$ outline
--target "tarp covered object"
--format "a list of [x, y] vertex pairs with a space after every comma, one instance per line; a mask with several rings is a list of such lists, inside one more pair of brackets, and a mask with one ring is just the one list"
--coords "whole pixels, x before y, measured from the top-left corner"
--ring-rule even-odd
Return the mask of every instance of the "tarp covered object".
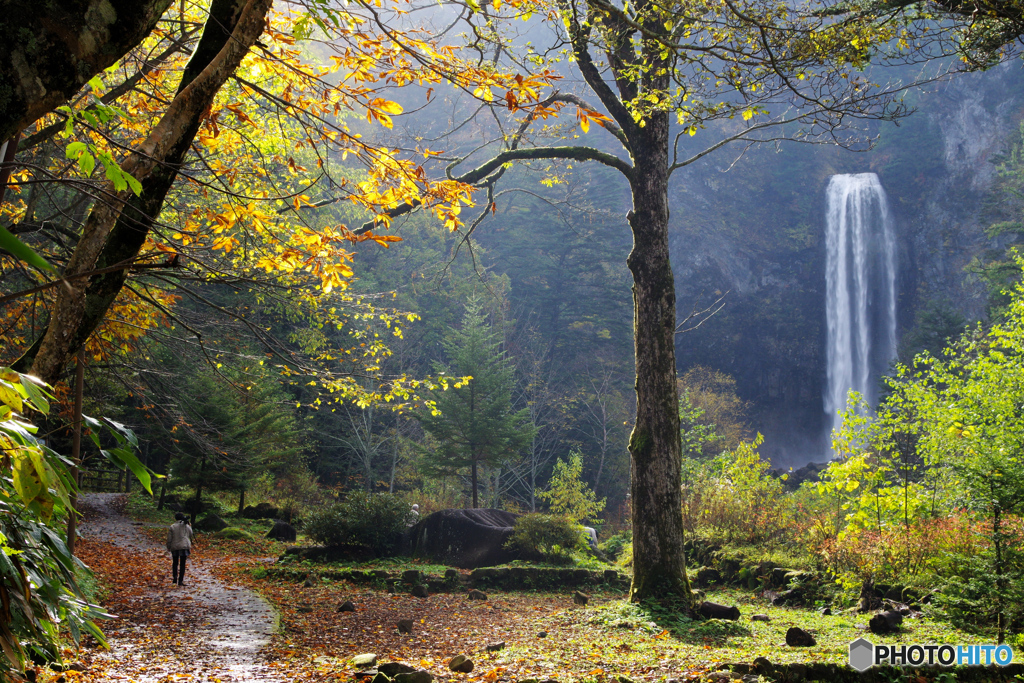
[[418, 523], [412, 530], [412, 547], [414, 556], [427, 558], [440, 563], [468, 569], [500, 565], [516, 559], [518, 555], [516, 551], [506, 548], [505, 543], [512, 534], [517, 514], [501, 510], [476, 508], [478, 509], [448, 509], [435, 512]]

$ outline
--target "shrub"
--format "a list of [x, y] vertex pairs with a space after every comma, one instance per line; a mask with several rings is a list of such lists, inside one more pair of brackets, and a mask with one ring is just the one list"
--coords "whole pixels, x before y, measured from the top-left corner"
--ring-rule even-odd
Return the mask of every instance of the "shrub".
[[516, 521], [513, 533], [507, 544], [527, 557], [554, 562], [564, 562], [571, 559], [571, 552], [584, 544], [581, 527], [566, 516], [531, 513], [519, 517]]
[[682, 486], [684, 529], [690, 535], [702, 532], [716, 540], [770, 546], [778, 540], [788, 527], [784, 490], [780, 481], [767, 473], [771, 463], [761, 460], [757, 450], [764, 438], [759, 435], [753, 441], [741, 443], [736, 449], [709, 460], [684, 458]]
[[605, 508], [606, 499], [597, 500], [596, 495], [582, 479], [582, 454], [578, 451], [572, 451], [569, 455], [569, 462], [565, 463], [560, 458], [556, 463], [549, 484], [549, 491], [537, 491], [537, 498], [549, 501], [552, 511], [578, 522], [593, 518]]
[[632, 542], [632, 532], [627, 530], [614, 535], [599, 545], [599, 549], [613, 562], [619, 559], [625, 547]]
[[308, 537], [320, 544], [330, 546], [354, 544], [367, 546], [380, 557], [392, 552], [406, 526], [406, 519], [409, 513], [409, 505], [399, 497], [389, 494], [351, 493], [343, 500], [328, 507], [310, 512], [305, 522], [305, 531]]

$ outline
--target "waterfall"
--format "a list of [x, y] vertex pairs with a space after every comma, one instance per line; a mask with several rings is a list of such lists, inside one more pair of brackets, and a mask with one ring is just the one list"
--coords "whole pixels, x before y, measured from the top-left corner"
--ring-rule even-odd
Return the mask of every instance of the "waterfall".
[[896, 265], [895, 242], [887, 198], [875, 173], [832, 175], [827, 190], [826, 264], [827, 358], [827, 387], [824, 398], [824, 409], [831, 417], [830, 427], [834, 429], [842, 423], [837, 413], [846, 406], [848, 392], [852, 389], [862, 394], [870, 405], [877, 406], [879, 377], [885, 373], [896, 354]]

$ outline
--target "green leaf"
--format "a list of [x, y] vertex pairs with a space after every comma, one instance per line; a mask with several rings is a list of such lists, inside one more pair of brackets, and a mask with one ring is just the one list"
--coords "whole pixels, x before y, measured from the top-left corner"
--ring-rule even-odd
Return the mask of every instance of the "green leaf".
[[102, 161], [104, 165], [106, 178], [112, 182], [116, 191], [120, 192], [128, 187], [128, 183], [124, 177], [124, 173], [117, 164], [104, 158]]
[[65, 150], [66, 158], [71, 159], [79, 157], [80, 155], [88, 150], [88, 145], [85, 143], [80, 141], [76, 141], [69, 144]]
[[44, 270], [56, 274], [56, 269], [2, 226], [0, 226], [0, 248], [6, 251], [17, 258], [40, 270]]
[[140, 182], [130, 174], [126, 172], [122, 171], [124, 177], [132, 191], [136, 196], [140, 196], [142, 191], [142, 187]]
[[119, 448], [100, 451], [111, 462], [123, 469], [126, 465], [133, 473], [148, 493], [153, 494], [151, 487], [152, 479], [150, 472], [138, 459], [130, 449], [124, 448]]
[[80, 169], [86, 177], [91, 175], [95, 167], [95, 158], [91, 153], [85, 152], [78, 157], [78, 164]]

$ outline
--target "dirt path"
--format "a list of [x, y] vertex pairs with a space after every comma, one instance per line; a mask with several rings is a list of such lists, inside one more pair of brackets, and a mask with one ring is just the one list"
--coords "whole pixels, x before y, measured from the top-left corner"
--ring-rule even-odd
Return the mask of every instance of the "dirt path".
[[91, 676], [97, 680], [124, 680], [145, 683], [170, 680], [235, 681], [283, 681], [259, 656], [267, 647], [275, 627], [275, 613], [263, 599], [245, 587], [229, 585], [214, 575], [215, 556], [206, 557], [200, 544], [188, 564], [184, 587], [171, 584], [171, 562], [167, 551], [119, 511], [120, 494], [86, 494], [79, 500], [86, 517], [81, 527], [82, 555], [112, 589], [104, 603], [119, 619], [100, 624], [109, 639], [110, 651], [94, 650], [85, 655]]

